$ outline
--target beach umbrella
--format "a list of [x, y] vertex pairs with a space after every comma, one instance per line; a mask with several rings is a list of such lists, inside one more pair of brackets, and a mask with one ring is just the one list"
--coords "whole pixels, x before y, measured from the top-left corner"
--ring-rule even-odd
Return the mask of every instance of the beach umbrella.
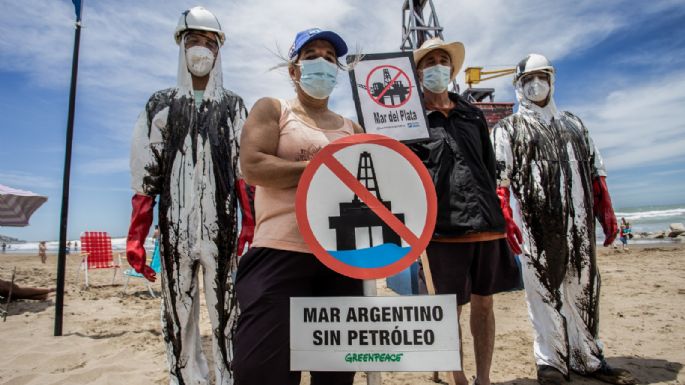
[[46, 202], [48, 198], [29, 191], [25, 191], [11, 188], [0, 184], [0, 226], [7, 226], [20, 227], [27, 226], [31, 216], [42, 204]]

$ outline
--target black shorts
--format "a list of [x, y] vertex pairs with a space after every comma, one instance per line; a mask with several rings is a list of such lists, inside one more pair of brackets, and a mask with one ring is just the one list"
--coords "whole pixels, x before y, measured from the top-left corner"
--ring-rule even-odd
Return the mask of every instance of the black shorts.
[[[237, 272], [236, 291], [240, 312], [237, 328], [233, 341], [234, 351], [232, 366], [234, 372], [236, 385], [298, 385], [300, 381], [300, 372], [290, 371], [289, 312], [290, 297], [351, 296], [363, 296], [363, 281], [341, 275], [329, 269], [311, 254], [265, 248], [251, 248], [240, 260]], [[311, 372], [311, 385], [352, 385], [355, 372]]]
[[[489, 241], [460, 243], [436, 242], [431, 241], [426, 250], [436, 294], [456, 294], [458, 306], [469, 303], [471, 294], [487, 296], [517, 288], [520, 274], [518, 266], [505, 238]], [[420, 273], [423, 279], [423, 268]]]

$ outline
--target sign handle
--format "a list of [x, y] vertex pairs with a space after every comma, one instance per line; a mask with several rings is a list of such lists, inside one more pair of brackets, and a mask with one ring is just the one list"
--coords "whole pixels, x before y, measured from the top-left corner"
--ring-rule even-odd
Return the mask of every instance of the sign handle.
[[[420, 257], [423, 268], [424, 275], [426, 282], [427, 290], [430, 295], [435, 295], [435, 288], [429, 263], [426, 252], [422, 252]], [[433, 373], [432, 381], [436, 383], [441, 383], [438, 371]], [[450, 372], [448, 374], [448, 384], [455, 385], [453, 377]]]
[[[377, 296], [377, 292], [376, 280], [363, 280], [363, 292], [364, 296]], [[366, 372], [367, 378], [367, 385], [381, 385], [381, 372]]]
[[426, 252], [423, 250], [420, 257], [423, 268], [425, 280], [426, 280], [426, 284], [429, 295], [435, 295], [435, 289], [432, 277], [432, 275], [429, 263]]

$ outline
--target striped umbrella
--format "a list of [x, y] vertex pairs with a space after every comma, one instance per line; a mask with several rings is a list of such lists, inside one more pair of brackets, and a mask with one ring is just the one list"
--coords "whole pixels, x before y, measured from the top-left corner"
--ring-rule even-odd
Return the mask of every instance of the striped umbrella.
[[15, 189], [0, 184], [0, 226], [7, 226], [22, 227], [28, 225], [30, 216], [49, 198], [45, 196], [38, 195], [32, 192]]

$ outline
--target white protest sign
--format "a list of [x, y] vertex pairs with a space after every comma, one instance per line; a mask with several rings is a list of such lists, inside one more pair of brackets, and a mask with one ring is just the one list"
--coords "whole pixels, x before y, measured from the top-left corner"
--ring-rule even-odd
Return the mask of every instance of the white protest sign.
[[337, 371], [448, 371], [461, 370], [457, 316], [456, 295], [437, 295], [433, 296], [392, 297], [292, 297], [290, 303], [290, 370]]
[[[396, 53], [368, 54], [362, 56], [349, 73], [359, 121], [366, 133], [385, 135], [400, 141], [411, 141], [429, 138], [424, 105], [418, 85], [418, 79], [413, 61], [413, 55], [409, 52], [398, 52]], [[352, 63], [358, 60], [357, 55], [348, 55], [348, 63]]]
[[316, 257], [332, 270], [350, 277], [362, 279], [377, 279], [396, 274], [412, 264], [426, 248], [433, 234], [437, 209], [435, 189], [430, 175], [416, 155], [408, 148], [399, 142], [385, 136], [369, 134], [359, 134], [336, 140], [325, 147], [312, 159], [300, 178], [296, 198], [296, 213], [300, 232]]

